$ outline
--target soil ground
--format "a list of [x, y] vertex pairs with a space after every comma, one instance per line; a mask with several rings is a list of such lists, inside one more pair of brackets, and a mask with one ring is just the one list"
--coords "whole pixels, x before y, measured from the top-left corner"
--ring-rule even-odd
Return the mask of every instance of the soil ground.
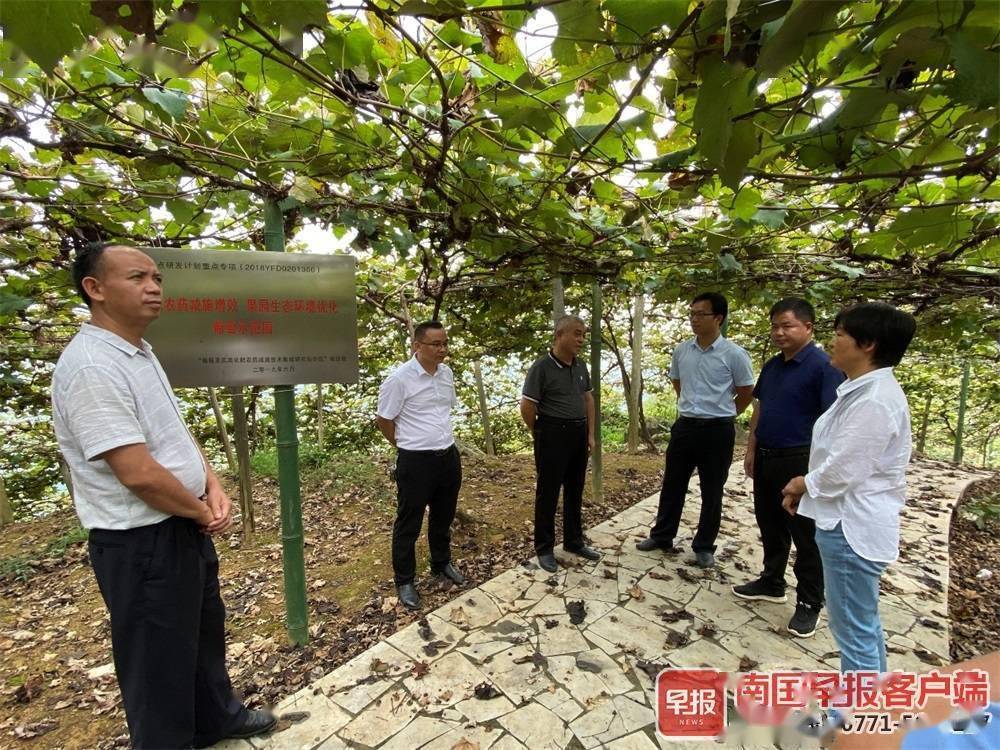
[[[951, 565], [949, 591], [949, 616], [951, 627], [950, 655], [954, 661], [965, 660], [1000, 649], [1000, 527], [1000, 473], [970, 485], [958, 504], [951, 523], [950, 536]], [[977, 515], [971, 511], [976, 507], [984, 507], [989, 502], [993, 509], [992, 520], [983, 517], [977, 524]]]

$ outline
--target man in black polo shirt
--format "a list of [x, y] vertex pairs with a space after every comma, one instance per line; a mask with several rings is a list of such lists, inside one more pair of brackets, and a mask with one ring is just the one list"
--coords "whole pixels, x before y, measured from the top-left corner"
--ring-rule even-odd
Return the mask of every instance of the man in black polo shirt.
[[599, 560], [601, 555], [584, 543], [582, 520], [582, 499], [588, 455], [594, 446], [594, 403], [588, 369], [576, 356], [585, 342], [586, 326], [578, 316], [563, 316], [555, 324], [554, 344], [551, 350], [532, 365], [525, 380], [520, 407], [522, 418], [532, 432], [537, 477], [536, 482], [534, 541], [540, 567], [549, 572], [556, 572], [557, 565], [553, 552], [555, 540], [555, 514], [561, 487], [563, 492], [563, 549], [591, 560]]
[[800, 514], [790, 515], [782, 509], [782, 489], [791, 478], [807, 473], [811, 436], [814, 423], [836, 398], [836, 390], [845, 376], [830, 365], [830, 357], [812, 341], [815, 314], [812, 306], [801, 298], [785, 298], [770, 309], [771, 339], [781, 352], [764, 365], [753, 393], [754, 399], [744, 468], [754, 487], [754, 510], [763, 545], [763, 571], [757, 580], [733, 587], [733, 593], [740, 598], [778, 602], [786, 601], [784, 576], [792, 540], [796, 548], [796, 560], [793, 568], [797, 581], [797, 607], [788, 625], [789, 633], [800, 638], [814, 635], [823, 600], [823, 570], [816, 542], [814, 521]]

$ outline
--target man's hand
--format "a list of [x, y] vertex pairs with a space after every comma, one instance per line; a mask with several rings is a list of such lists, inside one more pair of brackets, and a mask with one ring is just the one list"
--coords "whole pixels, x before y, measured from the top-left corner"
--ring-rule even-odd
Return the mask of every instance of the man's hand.
[[231, 513], [232, 509], [231, 500], [222, 487], [218, 480], [213, 477], [214, 481], [210, 480], [206, 487], [205, 501], [208, 509], [211, 513], [211, 520], [204, 525], [203, 532], [207, 534], [214, 535], [226, 530], [232, 523]]
[[203, 499], [203, 508], [200, 515], [194, 519], [202, 528], [203, 533], [207, 533], [206, 531], [207, 527], [215, 522], [215, 517], [213, 511]]
[[593, 454], [596, 447], [596, 441], [594, 435], [588, 435], [588, 454]]
[[797, 514], [797, 510], [802, 496], [786, 495], [783, 495], [782, 506], [789, 514], [793, 516]]
[[803, 476], [798, 476], [791, 479], [782, 490], [783, 499], [782, 506], [789, 514], [794, 516], [797, 512], [800, 501], [806, 490], [805, 480]]
[[752, 479], [754, 475], [754, 466], [755, 450], [748, 449], [745, 455], [744, 462], [744, 470], [746, 477]]

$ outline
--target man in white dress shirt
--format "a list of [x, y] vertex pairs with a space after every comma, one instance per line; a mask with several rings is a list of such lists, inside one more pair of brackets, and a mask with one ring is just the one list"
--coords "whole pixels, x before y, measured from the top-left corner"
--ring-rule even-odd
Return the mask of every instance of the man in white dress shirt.
[[142, 334], [161, 312], [161, 275], [153, 259], [127, 245], [93, 246], [76, 255], [72, 279], [92, 316], [61, 354], [51, 380], [55, 435], [73, 478], [75, 507], [83, 527], [89, 529], [89, 557], [110, 616], [113, 657], [133, 748], [183, 748], [208, 746], [224, 738], [245, 738], [271, 730], [277, 719], [268, 711], [248, 711], [233, 693], [225, 662], [225, 610], [219, 593], [218, 560], [211, 537], [230, 526], [231, 502], [185, 424], [167, 378]]
[[447, 333], [441, 322], [431, 321], [416, 326], [412, 343], [413, 357], [390, 373], [380, 388], [376, 419], [378, 427], [389, 443], [397, 448], [396, 478], [397, 488], [397, 513], [393, 528], [392, 557], [395, 584], [401, 604], [411, 609], [420, 608], [420, 598], [414, 583], [416, 572], [415, 544], [420, 532], [425, 507], [429, 508], [427, 529], [432, 572], [462, 586], [466, 580], [451, 562], [450, 543], [450, 527], [455, 515], [458, 495], [461, 485], [461, 465], [459, 453], [455, 445], [451, 421], [451, 411], [457, 404], [452, 370], [444, 364], [448, 345]]

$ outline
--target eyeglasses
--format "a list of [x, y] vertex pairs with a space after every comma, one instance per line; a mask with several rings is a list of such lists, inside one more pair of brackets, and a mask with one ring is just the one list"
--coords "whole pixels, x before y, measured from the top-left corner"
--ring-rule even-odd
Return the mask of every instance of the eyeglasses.
[[711, 312], [693, 311], [689, 311], [687, 314], [688, 318], [713, 317], [717, 314]]
[[417, 343], [434, 348], [439, 349], [447, 348], [450, 344], [446, 341], [436, 341], [432, 342], [422, 341], [418, 341]]

